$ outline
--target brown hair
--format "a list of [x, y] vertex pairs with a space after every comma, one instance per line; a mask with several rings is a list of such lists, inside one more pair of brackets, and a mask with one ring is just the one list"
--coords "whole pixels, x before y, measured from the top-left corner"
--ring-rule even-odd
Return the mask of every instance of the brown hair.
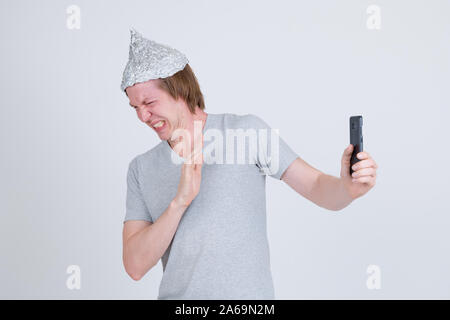
[[178, 100], [178, 98], [182, 98], [186, 103], [191, 113], [194, 114], [197, 105], [202, 110], [206, 109], [205, 108], [204, 98], [202, 93], [197, 79], [194, 73], [189, 64], [186, 64], [185, 68], [179, 71], [173, 75], [167, 78], [159, 79], [158, 84], [159, 84], [159, 88], [167, 92], [173, 99]]

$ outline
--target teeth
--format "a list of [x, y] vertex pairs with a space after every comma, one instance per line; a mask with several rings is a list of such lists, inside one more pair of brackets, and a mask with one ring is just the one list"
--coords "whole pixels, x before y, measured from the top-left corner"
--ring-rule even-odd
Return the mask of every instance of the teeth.
[[158, 128], [162, 126], [164, 121], [162, 120], [160, 121], [153, 126], [156, 128]]

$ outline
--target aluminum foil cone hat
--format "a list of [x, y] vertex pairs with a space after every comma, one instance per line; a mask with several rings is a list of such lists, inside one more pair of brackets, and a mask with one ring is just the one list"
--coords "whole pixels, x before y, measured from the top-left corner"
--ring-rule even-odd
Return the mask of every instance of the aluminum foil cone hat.
[[129, 50], [129, 58], [123, 73], [121, 88], [122, 92], [128, 87], [140, 82], [144, 82], [149, 80], [168, 77], [183, 69], [189, 61], [185, 55], [179, 51], [166, 45], [144, 38], [139, 32], [132, 28], [130, 30], [131, 34], [131, 38]]

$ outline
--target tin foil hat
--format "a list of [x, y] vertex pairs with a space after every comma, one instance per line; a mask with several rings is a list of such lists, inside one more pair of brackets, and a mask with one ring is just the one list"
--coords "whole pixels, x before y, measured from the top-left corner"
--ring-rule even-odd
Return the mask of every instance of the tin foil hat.
[[140, 82], [144, 82], [149, 80], [168, 77], [183, 69], [189, 61], [185, 55], [179, 51], [168, 46], [145, 38], [138, 32], [134, 28], [130, 29], [131, 34], [131, 38], [129, 50], [129, 58], [123, 73], [121, 88], [122, 92], [128, 87]]

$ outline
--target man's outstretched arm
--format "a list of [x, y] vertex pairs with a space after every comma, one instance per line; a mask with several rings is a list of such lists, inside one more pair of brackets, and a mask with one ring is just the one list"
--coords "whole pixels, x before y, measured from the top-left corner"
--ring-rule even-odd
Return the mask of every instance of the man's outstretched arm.
[[282, 180], [298, 193], [319, 206], [330, 210], [337, 211], [342, 209], [349, 205], [353, 200], [365, 194], [375, 185], [377, 165], [367, 152], [361, 152], [357, 155], [360, 161], [355, 164], [353, 175], [350, 175], [350, 158], [354, 147], [350, 144], [344, 151], [341, 163], [341, 177], [339, 178], [326, 174], [311, 166], [299, 157], [288, 167], [281, 177]]

